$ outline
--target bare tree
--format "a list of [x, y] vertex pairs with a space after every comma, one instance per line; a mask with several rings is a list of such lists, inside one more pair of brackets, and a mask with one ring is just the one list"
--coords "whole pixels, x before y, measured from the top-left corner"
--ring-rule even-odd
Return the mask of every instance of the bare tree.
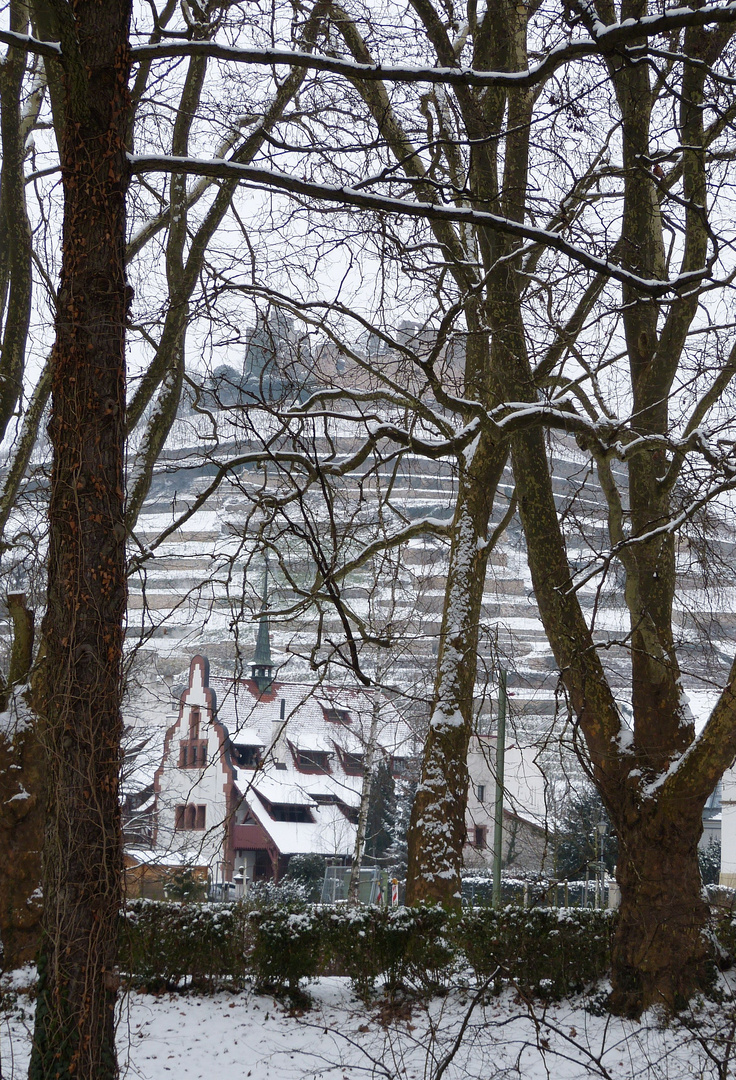
[[[237, 404], [254, 443], [219, 462], [214, 482], [184, 512], [189, 516], [235, 470], [266, 461], [257, 513], [299, 534], [318, 567], [310, 586], [293, 578], [300, 601], [337, 602], [344, 640], [332, 650], [361, 672], [358, 641], [372, 631], [340, 596], [341, 582], [376, 554], [423, 532], [450, 534], [451, 552], [429, 733], [410, 846], [410, 896], [451, 901], [457, 895], [483, 586], [490, 554], [508, 516], [493, 511], [505, 463], [511, 460], [539, 609], [579, 726], [585, 757], [620, 837], [623, 905], [615, 959], [615, 1004], [625, 1012], [689, 996], [706, 978], [696, 847], [703, 801], [736, 751], [730, 679], [703, 735], [696, 740], [684, 708], [673, 620], [677, 532], [734, 483], [727, 417], [718, 412], [736, 368], [718, 309], [731, 272], [729, 222], [714, 199], [728, 189], [734, 107], [729, 95], [734, 14], [729, 5], [650, 13], [647, 3], [551, 8], [509, 2], [461, 11], [414, 0], [409, 14], [392, 10], [388, 35], [370, 9], [322, 5], [292, 32], [290, 19], [242, 19], [239, 9], [186, 7], [178, 24], [171, 4], [156, 15], [149, 43], [133, 50], [140, 73], [127, 103], [128, 12], [111, 4], [73, 9], [55, 1], [33, 13], [38, 41], [27, 38], [21, 12], [2, 37], [19, 53], [43, 56], [63, 171], [65, 227], [56, 342], [18, 433], [16, 453], [30, 455], [49, 383], [54, 396], [47, 641], [48, 739], [60, 792], [71, 792], [91, 830], [88, 851], [104, 838], [107, 863], [95, 879], [107, 929], [116, 897], [116, 784], [121, 630], [125, 591], [122, 552], [181, 399], [192, 298], [206, 270], [210, 279], [198, 294], [203, 322], [233, 329], [239, 311], [221, 314], [226, 299], [265, 296], [324, 338], [365, 375], [362, 385], [313, 386], [307, 399], [263, 407], [261, 394]], [[126, 307], [123, 198], [131, 172], [140, 206], [156, 204], [128, 252], [165, 232], [163, 331], [138, 324], [151, 352], [130, 403], [127, 425], [135, 450], [128, 520], [122, 520], [123, 347]], [[369, 529], [352, 533], [335, 512], [336, 494], [355, 475], [361, 494], [405, 455], [452, 462], [458, 493], [451, 527], [388, 515], [390, 493]], [[606, 501], [610, 543], [593, 554], [588, 576], [577, 579], [550, 474], [548, 429], [574, 436], [594, 467]], [[583, 610], [580, 589], [619, 563], [631, 627], [620, 643], [631, 658], [634, 728], [623, 719], [597, 645], [594, 607]], [[288, 66], [251, 139], [227, 109], [202, 111], [210, 57], [248, 72]], [[318, 261], [335, 245], [351, 267], [358, 255], [381, 262], [376, 310], [367, 317], [342, 303], [341, 286], [316, 300], [305, 251]], [[281, 278], [264, 283], [235, 197], [242, 183], [261, 192], [260, 222], [279, 238]], [[81, 1047], [109, 1048], [110, 953], [94, 954], [101, 1032], [69, 1045], [70, 1062]], [[173, 82], [170, 131], [144, 107], [149, 78], [161, 102], [166, 65], [184, 57], [187, 72]], [[431, 335], [413, 344], [387, 330], [402, 301], [418, 304]], [[399, 361], [383, 367], [344, 338], [347, 324], [370, 331]], [[35, 1068], [40, 1076], [54, 1039], [69, 1021], [40, 1009]], [[61, 843], [50, 830], [46, 896], [62, 899]], [[217, 433], [219, 421], [193, 379], [195, 413]], [[327, 518], [301, 513], [315, 494], [328, 501]], [[225, 214], [241, 250], [223, 255]], [[335, 440], [335, 422], [352, 430], [350, 454]], [[141, 568], [179, 520], [135, 559]], [[61, 973], [61, 928], [47, 922]], [[19, 297], [27, 250], [17, 243]], [[374, 226], [372, 234], [355, 233], [358, 219]], [[222, 28], [237, 44], [211, 40]], [[20, 486], [25, 465], [7, 473]]]
[[[380, 437], [415, 452], [453, 455], [460, 480], [433, 719], [413, 828], [409, 889], [415, 896], [451, 900], [457, 889], [466, 780], [463, 762], [476, 669], [475, 646], [492, 502], [505, 457], [510, 453], [537, 601], [578, 724], [583, 753], [620, 837], [623, 902], [615, 952], [613, 1004], [633, 1013], [658, 1000], [672, 1007], [707, 980], [707, 953], [696, 851], [703, 803], [736, 750], [731, 677], [724, 673], [721, 699], [697, 740], [683, 697], [673, 607], [676, 591], [677, 539], [706, 503], [715, 501], [733, 486], [727, 397], [734, 371], [731, 321], [719, 319], [719, 300], [731, 277], [729, 219], [718, 206], [728, 188], [733, 103], [722, 88], [732, 77], [732, 14], [725, 8], [651, 13], [645, 2], [554, 12], [505, 2], [485, 12], [451, 12], [414, 0], [411, 42], [417, 60], [458, 76], [436, 75], [450, 87], [412, 98], [405, 85], [428, 76], [375, 64], [370, 41], [389, 50], [401, 32], [384, 39], [369, 12], [332, 8], [335, 29], [352, 59], [331, 65], [350, 79], [373, 126], [376, 156], [364, 164], [360, 184], [335, 183], [335, 173], [317, 179], [214, 163], [147, 160], [135, 168], [183, 170], [267, 185], [301, 200], [313, 198], [428, 222], [412, 239], [411, 273], [430, 281], [429, 266], [417, 270], [416, 251], [431, 249], [441, 283], [454, 282], [438, 319], [440, 337], [459, 318], [467, 335], [462, 393], [452, 393], [437, 372], [438, 352], [416, 357], [424, 384], [413, 405], [445, 442], [386, 426]], [[606, 505], [609, 537], [604, 549], [590, 536], [590, 566], [578, 576], [553, 488], [545, 428], [573, 435], [591, 463]], [[595, 633], [596, 604], [581, 606], [581, 590], [619, 564], [631, 626], [619, 642], [630, 658], [633, 728], [619, 708]]]

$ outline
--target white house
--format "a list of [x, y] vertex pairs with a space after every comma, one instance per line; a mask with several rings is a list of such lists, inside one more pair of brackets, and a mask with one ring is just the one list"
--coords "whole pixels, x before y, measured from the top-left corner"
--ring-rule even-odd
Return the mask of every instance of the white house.
[[[550, 833], [547, 827], [546, 780], [536, 760], [536, 750], [509, 740], [505, 749], [502, 845], [502, 863], [507, 869], [541, 870], [552, 867], [553, 857]], [[475, 735], [471, 740], [468, 757], [469, 784], [466, 817], [467, 843], [463, 861], [468, 868], [488, 869], [492, 866], [494, 837], [496, 737]]]
[[155, 807], [154, 848], [162, 853], [186, 853], [189, 862], [208, 867], [213, 881], [231, 881], [235, 870], [244, 867], [249, 880], [280, 877], [291, 854], [314, 853], [348, 858], [353, 855], [363, 779], [363, 762], [373, 735], [374, 755], [385, 757], [395, 778], [401, 778], [416, 750], [414, 734], [387, 699], [366, 689], [279, 680], [267, 655], [257, 649], [250, 678], [237, 680], [210, 676], [208, 660], [198, 655], [191, 661], [188, 687], [182, 696], [177, 720], [166, 734], [163, 759], [154, 777]]

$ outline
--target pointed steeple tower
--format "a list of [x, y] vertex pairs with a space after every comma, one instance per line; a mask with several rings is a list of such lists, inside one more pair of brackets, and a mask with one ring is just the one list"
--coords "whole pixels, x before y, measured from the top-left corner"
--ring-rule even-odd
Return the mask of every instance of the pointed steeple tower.
[[262, 693], [270, 687], [273, 680], [273, 662], [271, 657], [269, 621], [267, 612], [268, 606], [268, 562], [267, 559], [264, 574], [263, 592], [260, 617], [255, 651], [251, 666], [251, 677]]

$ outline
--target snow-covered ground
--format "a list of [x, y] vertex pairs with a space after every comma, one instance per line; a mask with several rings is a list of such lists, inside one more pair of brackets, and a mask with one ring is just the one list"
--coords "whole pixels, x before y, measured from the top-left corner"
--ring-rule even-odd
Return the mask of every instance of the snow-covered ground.
[[[514, 1080], [579, 1080], [590, 1077], [619, 1080], [642, 1077], [646, 1080], [723, 1080], [736, 1074], [734, 1035], [736, 1008], [726, 985], [726, 1001], [698, 1006], [683, 1021], [667, 1026], [653, 1013], [639, 1023], [597, 1015], [582, 998], [546, 1006], [523, 1003], [512, 990], [479, 1003], [468, 989], [457, 988], [426, 1003], [401, 1004], [392, 1010], [379, 1001], [368, 1008], [355, 998], [346, 979], [324, 978], [310, 985], [313, 1008], [291, 1010], [284, 1004], [249, 991], [211, 995], [129, 993], [120, 1000], [118, 1042], [122, 1076], [131, 1080], [364, 1080]], [[22, 992], [13, 1006], [0, 1012], [0, 1077], [4, 1080], [25, 1079], [34, 1006]]]

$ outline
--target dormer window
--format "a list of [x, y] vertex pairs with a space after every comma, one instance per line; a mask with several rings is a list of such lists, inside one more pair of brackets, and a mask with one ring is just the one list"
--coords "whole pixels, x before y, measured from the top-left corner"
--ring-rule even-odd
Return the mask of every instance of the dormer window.
[[363, 760], [364, 762], [363, 754], [359, 753], [342, 752], [342, 762], [345, 772], [351, 775], [362, 775], [364, 769]]
[[358, 808], [350, 807], [341, 802], [337, 805], [346, 819], [352, 824], [357, 826], [359, 822], [359, 812]]
[[352, 721], [348, 710], [340, 708], [322, 706], [325, 720], [329, 722], [341, 724], [348, 724]]
[[309, 807], [302, 805], [272, 803], [268, 808], [271, 816], [273, 820], [282, 822], [310, 824], [314, 823], [314, 818]]
[[295, 764], [298, 769], [307, 772], [318, 772], [325, 773], [330, 772], [329, 763], [329, 755], [327, 751], [309, 750], [303, 750], [297, 749], [295, 752]]
[[257, 768], [261, 761], [261, 747], [257, 745], [239, 744], [232, 745], [232, 756], [237, 766], [243, 768]]

